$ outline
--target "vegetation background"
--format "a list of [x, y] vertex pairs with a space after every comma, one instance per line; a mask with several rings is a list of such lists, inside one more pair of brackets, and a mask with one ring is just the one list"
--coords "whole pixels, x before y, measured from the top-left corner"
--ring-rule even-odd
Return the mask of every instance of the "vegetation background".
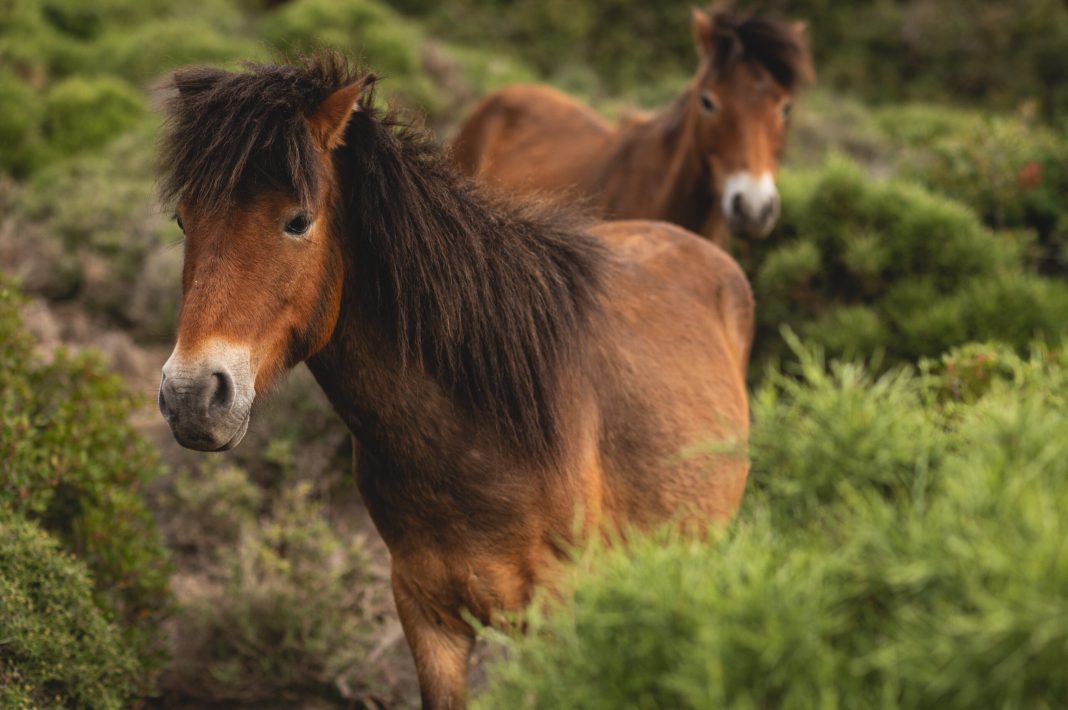
[[[578, 551], [570, 595], [532, 610], [523, 638], [488, 631], [480, 650], [476, 702], [485, 707], [1064, 706], [1068, 698], [1068, 432], [1066, 428], [1068, 295], [1068, 8], [1061, 0], [767, 0], [759, 11], [807, 21], [820, 83], [799, 102], [782, 180], [783, 220], [769, 240], [736, 247], [757, 294], [759, 325], [751, 378], [754, 406], [753, 479], [738, 521], [722, 535], [700, 543], [655, 535], [624, 546]], [[228, 66], [327, 45], [364, 58], [383, 75], [386, 98], [410, 108], [446, 137], [481, 94], [514, 81], [549, 81], [611, 115], [659, 105], [682, 89], [694, 67], [687, 2], [620, 0], [97, 0], [0, 0], [0, 445], [0, 707], [410, 707], [417, 701], [413, 672], [388, 591], [388, 559], [363, 510], [349, 474], [349, 438], [304, 370], [258, 409], [246, 443], [226, 456], [197, 456], [177, 448], [153, 408], [156, 380], [173, 338], [182, 254], [180, 233], [155, 200], [152, 170], [160, 79], [177, 66], [198, 61]]]

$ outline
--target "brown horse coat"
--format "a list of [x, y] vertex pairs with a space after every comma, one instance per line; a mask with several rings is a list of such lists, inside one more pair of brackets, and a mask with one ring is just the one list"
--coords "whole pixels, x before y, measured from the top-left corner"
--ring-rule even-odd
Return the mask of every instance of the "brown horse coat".
[[[288, 368], [305, 361], [359, 444], [354, 470], [365, 503], [391, 554], [394, 597], [417, 667], [425, 707], [462, 707], [473, 634], [462, 613], [490, 623], [498, 611], [521, 609], [537, 585], [551, 585], [576, 533], [650, 526], [675, 519], [700, 527], [729, 519], [739, 505], [749, 468], [743, 449], [749, 428], [745, 376], [753, 324], [753, 304], [746, 277], [723, 250], [677, 227], [657, 222], [620, 222], [587, 228], [570, 212], [502, 204], [459, 177], [417, 131], [397, 131], [362, 99], [372, 82], [336, 58], [320, 57], [300, 66], [256, 66], [241, 74], [194, 68], [177, 74], [169, 131], [163, 145], [164, 196], [173, 196], [186, 234], [183, 297], [176, 348], [164, 368], [159, 405], [180, 444], [204, 450], [227, 449], [241, 442], [255, 398]], [[714, 440], [728, 448], [684, 457], [682, 451]]]
[[522, 84], [505, 88], [484, 99], [461, 127], [453, 143], [453, 158], [461, 171], [518, 193], [578, 198], [591, 204], [603, 218], [614, 219], [646, 218], [669, 221], [726, 244], [728, 231], [765, 237], [778, 218], [779, 206], [774, 180], [784, 144], [792, 95], [813, 76], [802, 26], [720, 12], [713, 18], [695, 9], [693, 21], [700, 62], [694, 80], [676, 100], [656, 114], [611, 125], [586, 106], [550, 87]]

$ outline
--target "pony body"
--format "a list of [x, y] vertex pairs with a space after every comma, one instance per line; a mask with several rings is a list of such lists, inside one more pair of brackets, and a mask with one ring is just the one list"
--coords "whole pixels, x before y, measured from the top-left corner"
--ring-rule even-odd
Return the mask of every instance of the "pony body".
[[[561, 208], [501, 203], [458, 175], [418, 131], [397, 129], [369, 106], [373, 79], [326, 55], [297, 66], [254, 66], [238, 74], [196, 68], [178, 73], [163, 150], [163, 185], [186, 232], [183, 298], [175, 350], [165, 366], [159, 405], [180, 444], [207, 451], [239, 445], [252, 412], [251, 403], [288, 369], [305, 361], [358, 444], [354, 472], [369, 513], [391, 552], [394, 598], [416, 664], [425, 707], [463, 707], [472, 634], [464, 612], [490, 624], [499, 612], [521, 609], [538, 585], [552, 586], [569, 545], [598, 530], [646, 527], [673, 520], [698, 529], [729, 519], [739, 505], [749, 465], [741, 449], [749, 432], [745, 374], [753, 326], [752, 299], [745, 276], [724, 251], [675, 226], [645, 221], [593, 225]], [[728, 445], [700, 455], [679, 456], [684, 449], [713, 440]]]
[[606, 219], [654, 219], [672, 222], [725, 245], [730, 234], [760, 237], [768, 235], [779, 215], [779, 200], [774, 181], [784, 146], [792, 98], [799, 88], [812, 80], [813, 72], [801, 25], [719, 12], [713, 17], [694, 9], [693, 30], [699, 57], [698, 69], [688, 88], [674, 101], [653, 116], [635, 117], [614, 127], [584, 105], [553, 88], [535, 85], [517, 85], [503, 89], [484, 99], [462, 125], [453, 144], [454, 160], [461, 171], [513, 192], [583, 200]]

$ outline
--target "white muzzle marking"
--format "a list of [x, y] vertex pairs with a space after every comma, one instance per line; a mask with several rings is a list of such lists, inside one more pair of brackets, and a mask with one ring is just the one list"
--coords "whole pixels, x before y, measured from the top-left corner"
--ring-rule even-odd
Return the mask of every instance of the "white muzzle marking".
[[748, 172], [741, 172], [730, 175], [727, 179], [724, 187], [721, 206], [725, 217], [732, 231], [740, 232], [755, 236], [766, 236], [779, 217], [779, 197], [772, 173], [766, 173], [756, 176]]

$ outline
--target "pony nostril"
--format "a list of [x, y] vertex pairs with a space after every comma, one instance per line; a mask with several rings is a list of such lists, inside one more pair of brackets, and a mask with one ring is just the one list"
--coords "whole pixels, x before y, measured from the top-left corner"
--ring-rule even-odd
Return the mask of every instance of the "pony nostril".
[[161, 413], [165, 419], [170, 420], [173, 416], [172, 411], [167, 401], [166, 391], [167, 387], [167, 377], [164, 375], [161, 382], [158, 394], [158, 406]]
[[762, 208], [760, 215], [760, 222], [765, 223], [773, 217], [776, 207], [774, 201], [770, 201]]
[[743, 199], [741, 193], [736, 193], [731, 201], [731, 212], [733, 217], [738, 218], [743, 216]]
[[229, 412], [233, 405], [235, 397], [235, 389], [232, 377], [226, 372], [217, 372], [212, 374], [212, 379], [209, 391], [208, 405], [209, 413], [213, 414]]

